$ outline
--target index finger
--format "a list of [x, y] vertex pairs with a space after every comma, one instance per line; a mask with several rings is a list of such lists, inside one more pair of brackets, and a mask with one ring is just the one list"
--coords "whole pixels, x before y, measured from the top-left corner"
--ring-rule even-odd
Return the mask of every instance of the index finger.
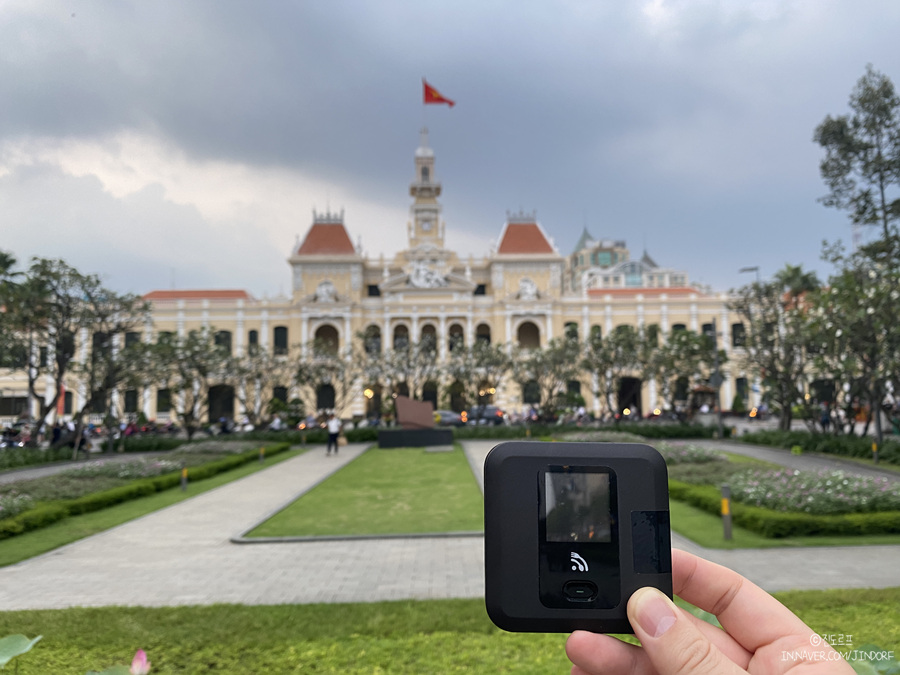
[[681, 550], [672, 549], [673, 575], [673, 590], [676, 595], [702, 609], [715, 615], [726, 631], [746, 649], [752, 653], [761, 647], [788, 636], [812, 634], [812, 630], [787, 608], [767, 592], [734, 571]]

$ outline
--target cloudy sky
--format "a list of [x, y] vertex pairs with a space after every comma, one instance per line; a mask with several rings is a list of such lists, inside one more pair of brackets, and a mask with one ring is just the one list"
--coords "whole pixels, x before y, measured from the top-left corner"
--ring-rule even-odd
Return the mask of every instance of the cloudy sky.
[[[3, 0], [0, 4], [0, 247], [25, 262], [32, 256], [61, 257], [85, 272], [98, 273], [113, 289], [141, 293], [160, 288], [245, 288], [258, 297], [289, 291], [288, 254], [311, 225], [313, 211], [344, 210], [347, 229], [369, 255], [392, 254], [404, 247], [414, 153], [423, 122], [428, 126], [442, 192], [448, 246], [463, 254], [485, 255], [496, 240], [508, 211], [533, 211], [562, 254], [570, 253], [584, 226], [596, 237], [625, 239], [635, 256], [645, 248], [660, 264], [687, 270], [692, 279], [724, 291], [753, 279], [737, 269], [757, 265], [765, 277], [790, 262], [828, 274], [820, 255], [823, 240], [851, 239], [847, 216], [817, 203], [825, 190], [817, 169], [822, 152], [811, 137], [824, 116], [846, 113], [848, 96], [869, 62], [900, 84], [900, 4], [891, 0], [456, 0], [452, 2], [381, 0], [278, 1], [196, 0]], [[422, 106], [422, 76], [457, 106]]]

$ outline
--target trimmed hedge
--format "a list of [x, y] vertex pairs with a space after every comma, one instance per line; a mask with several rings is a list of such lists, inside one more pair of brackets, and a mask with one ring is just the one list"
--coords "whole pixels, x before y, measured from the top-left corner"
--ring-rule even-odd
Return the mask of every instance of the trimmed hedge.
[[[768, 538], [781, 538], [795, 536], [836, 535], [845, 536], [900, 533], [900, 511], [835, 515], [818, 515], [790, 512], [781, 512], [731, 501], [732, 522]], [[716, 486], [690, 484], [669, 479], [669, 490], [670, 498], [687, 503], [715, 515], [721, 514], [721, 492]]]
[[[789, 449], [799, 445], [804, 452], [813, 452], [858, 458], [871, 459], [873, 455], [872, 450], [873, 437], [839, 436], [798, 430], [792, 431], [763, 430], [740, 435], [739, 441]], [[886, 438], [879, 449], [879, 460], [891, 464], [900, 465], [900, 441]]]
[[[186, 439], [172, 436], [162, 435], [150, 435], [148, 436], [136, 436], [126, 437], [124, 441], [124, 451], [128, 453], [137, 452], [166, 451], [174, 449], [188, 443]], [[119, 446], [117, 442], [116, 446], [117, 450]]]
[[72, 456], [72, 449], [66, 446], [55, 448], [9, 447], [0, 450], [0, 470], [29, 466], [59, 461], [70, 460]]
[[[97, 511], [111, 506], [176, 487], [180, 484], [181, 476], [180, 471], [149, 478], [140, 479], [126, 485], [87, 495], [76, 499], [40, 504], [14, 517], [0, 520], [0, 540], [44, 527], [72, 515], [77, 515]], [[189, 479], [195, 481], [205, 479], [259, 459], [259, 450], [251, 450], [243, 453], [230, 456], [189, 469]], [[287, 442], [266, 446], [266, 455], [271, 456], [286, 451], [290, 446]]]

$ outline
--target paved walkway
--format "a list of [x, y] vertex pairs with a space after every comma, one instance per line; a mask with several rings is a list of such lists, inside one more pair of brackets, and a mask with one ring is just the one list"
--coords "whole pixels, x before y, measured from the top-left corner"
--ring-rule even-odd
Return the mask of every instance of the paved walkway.
[[[176, 505], [22, 563], [0, 569], [0, 607], [4, 610], [116, 605], [164, 606], [228, 602], [251, 604], [341, 602], [483, 596], [483, 539], [478, 537], [400, 539], [237, 545], [229, 540], [365, 451], [365, 445], [344, 446], [339, 457], [326, 457], [321, 447]], [[900, 586], [900, 546], [722, 551], [704, 550], [677, 536], [674, 544], [735, 568], [767, 589]], [[464, 444], [477, 477], [493, 441], [474, 441]]]

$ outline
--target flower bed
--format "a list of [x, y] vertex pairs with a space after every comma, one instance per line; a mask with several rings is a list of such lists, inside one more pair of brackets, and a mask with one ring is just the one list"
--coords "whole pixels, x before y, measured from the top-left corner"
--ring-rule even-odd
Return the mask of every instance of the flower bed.
[[739, 502], [783, 512], [796, 512], [820, 515], [831, 514], [862, 513], [900, 510], [900, 484], [893, 483], [886, 478], [874, 478], [848, 475], [840, 471], [819, 471], [815, 472], [785, 469], [781, 470], [748, 471], [736, 473], [731, 479], [732, 500]]
[[[6, 538], [43, 527], [70, 516], [99, 510], [117, 504], [178, 486], [181, 480], [180, 471], [170, 471], [159, 475], [135, 479], [123, 485], [73, 498], [50, 502], [38, 502], [32, 507], [12, 517], [3, 518], [0, 522], [0, 539]], [[240, 453], [231, 453], [221, 459], [195, 466], [189, 470], [189, 479], [193, 481], [205, 479], [255, 460], [260, 456], [256, 449]], [[286, 443], [267, 446], [266, 455], [271, 456], [287, 450], [290, 446]]]

